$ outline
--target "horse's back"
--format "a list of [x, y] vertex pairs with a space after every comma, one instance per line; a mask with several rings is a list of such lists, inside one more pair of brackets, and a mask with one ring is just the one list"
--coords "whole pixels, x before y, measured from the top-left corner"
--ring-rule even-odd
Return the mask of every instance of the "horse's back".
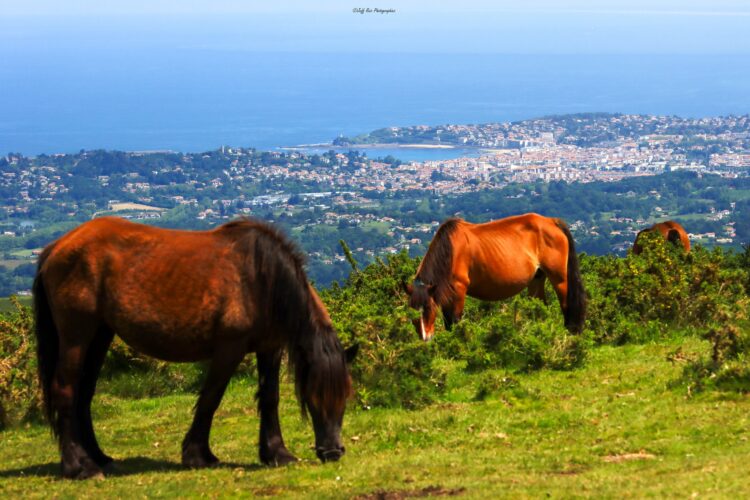
[[660, 222], [655, 224], [651, 229], [659, 232], [665, 240], [674, 243], [680, 242], [686, 252], [689, 252], [691, 247], [688, 235], [682, 225], [677, 222], [672, 220]]
[[567, 248], [567, 239], [561, 229], [562, 220], [556, 218], [552, 218], [533, 213], [526, 213], [480, 224], [472, 225], [469, 230], [479, 239], [489, 243], [498, 248], [511, 253], [538, 254], [545, 246], [551, 248]]
[[75, 228], [47, 246], [41, 253], [38, 273], [43, 279], [52, 303], [59, 309], [65, 308], [90, 313], [95, 312], [101, 284], [100, 280], [103, 269], [102, 257], [105, 253], [107, 242], [111, 240], [110, 235], [117, 233], [119, 227], [132, 224], [112, 218], [101, 218], [87, 222]]
[[[51, 302], [59, 318], [79, 321], [86, 318], [112, 329], [129, 344], [138, 350], [163, 359], [186, 360], [204, 357], [198, 353], [208, 352], [215, 336], [247, 331], [250, 319], [239, 267], [242, 263], [230, 240], [218, 231], [181, 231], [160, 229], [113, 218], [101, 218], [85, 223], [50, 245], [40, 269]], [[166, 337], [183, 347], [176, 349], [163, 343]]]
[[495, 300], [512, 296], [524, 289], [540, 267], [561, 274], [567, 261], [568, 244], [566, 236], [559, 228], [560, 220], [533, 213], [529, 213], [480, 224], [471, 225], [466, 227], [471, 235], [467, 249], [470, 256], [469, 280], [472, 284], [470, 290], [471, 295], [481, 298]]

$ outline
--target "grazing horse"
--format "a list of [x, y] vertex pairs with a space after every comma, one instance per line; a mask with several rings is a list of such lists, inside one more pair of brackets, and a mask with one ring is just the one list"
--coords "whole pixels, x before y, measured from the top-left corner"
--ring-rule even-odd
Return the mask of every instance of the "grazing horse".
[[567, 226], [562, 220], [530, 213], [481, 224], [472, 224], [458, 218], [451, 218], [441, 224], [418, 269], [413, 283], [404, 287], [410, 298], [410, 306], [421, 311], [421, 318], [413, 321], [420, 338], [426, 341], [433, 336], [437, 308], [442, 308], [446, 328], [451, 329], [453, 323], [461, 318], [466, 295], [489, 301], [501, 300], [517, 294], [527, 287], [532, 296], [545, 300], [544, 286], [545, 278], [549, 278], [557, 295], [564, 315], [566, 328], [577, 333], [582, 329], [585, 317], [586, 297], [580, 274], [573, 238]]
[[113, 461], [100, 450], [93, 429], [90, 407], [100, 369], [115, 333], [135, 350], [166, 361], [184, 362], [210, 360], [207, 376], [196, 405], [193, 422], [182, 444], [182, 463], [189, 467], [209, 466], [219, 462], [209, 448], [209, 434], [214, 415], [232, 374], [247, 353], [256, 352], [259, 376], [260, 458], [265, 464], [278, 465], [297, 460], [285, 447], [278, 416], [280, 362], [285, 349], [295, 373], [296, 391], [303, 414], [310, 413], [314, 430], [317, 456], [323, 461], [340, 459], [344, 452], [340, 433], [346, 401], [352, 389], [347, 362], [356, 354], [356, 346], [344, 352], [325, 308], [304, 274], [302, 256], [293, 244], [274, 228], [260, 221], [245, 219], [230, 222], [210, 231], [181, 231], [156, 228], [105, 216], [85, 223], [46, 247], [41, 254], [33, 287], [40, 384], [47, 417], [59, 443], [63, 477], [82, 479], [102, 475], [102, 469]]
[[689, 238], [685, 230], [679, 223], [670, 220], [655, 224], [649, 228], [640, 231], [637, 235], [633, 247], [633, 253], [638, 256], [642, 251], [642, 247], [638, 241], [642, 234], [655, 231], [661, 234], [664, 239], [665, 240], [675, 245], [681, 244], [687, 254], [690, 252], [690, 243]]

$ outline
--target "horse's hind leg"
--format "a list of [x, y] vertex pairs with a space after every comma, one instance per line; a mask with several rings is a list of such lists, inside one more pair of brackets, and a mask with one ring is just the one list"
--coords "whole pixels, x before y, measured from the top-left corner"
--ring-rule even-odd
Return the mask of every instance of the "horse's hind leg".
[[218, 460], [209, 448], [209, 436], [214, 414], [221, 400], [232, 375], [246, 353], [244, 345], [231, 344], [217, 347], [210, 365], [208, 375], [197, 402], [193, 422], [182, 443], [182, 464], [189, 467], [204, 467], [216, 464]]
[[82, 479], [102, 476], [101, 468], [89, 455], [83, 444], [81, 437], [81, 422], [76, 402], [78, 398], [80, 389], [80, 381], [89, 345], [93, 336], [79, 330], [81, 334], [73, 335], [65, 335], [66, 328], [60, 328], [60, 342], [58, 364], [52, 384], [52, 398], [57, 417], [55, 428], [58, 436], [61, 452], [61, 467], [63, 477]]
[[528, 292], [530, 297], [537, 298], [541, 300], [546, 304], [545, 283], [546, 277], [543, 271], [540, 268], [535, 274], [528, 286]]
[[278, 415], [279, 393], [279, 374], [282, 352], [278, 350], [270, 353], [257, 353], [259, 381], [259, 389], [257, 395], [260, 417], [260, 428], [259, 453], [261, 462], [267, 465], [284, 465], [298, 460], [287, 450], [282, 437]]
[[89, 347], [84, 364], [83, 373], [79, 385], [79, 395], [77, 399], [77, 408], [80, 427], [81, 444], [92, 459], [101, 467], [107, 466], [112, 462], [112, 458], [104, 454], [99, 446], [94, 432], [91, 414], [91, 403], [95, 390], [97, 381], [108, 349], [113, 338], [113, 331], [102, 327]]
[[567, 302], [567, 297], [568, 283], [566, 275], [561, 272], [551, 272], [549, 275], [550, 281], [558, 299], [562, 311], [565, 316], [568, 309]]

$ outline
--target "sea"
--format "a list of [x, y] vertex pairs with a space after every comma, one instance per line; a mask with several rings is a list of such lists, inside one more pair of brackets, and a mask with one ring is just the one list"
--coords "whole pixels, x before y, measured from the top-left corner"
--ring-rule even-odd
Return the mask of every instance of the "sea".
[[[19, 152], [28, 155], [77, 152], [82, 149], [201, 152], [225, 146], [253, 147], [264, 150], [328, 142], [340, 135], [352, 136], [383, 127], [513, 121], [549, 115], [585, 112], [614, 112], [677, 115], [691, 117], [750, 113], [750, 55], [559, 55], [354, 53], [285, 53], [195, 49], [97, 51], [94, 47], [81, 52], [43, 50], [16, 51], [0, 48], [0, 153]], [[476, 154], [475, 150], [450, 149], [364, 150], [369, 157], [392, 155], [405, 160], [437, 159]]]

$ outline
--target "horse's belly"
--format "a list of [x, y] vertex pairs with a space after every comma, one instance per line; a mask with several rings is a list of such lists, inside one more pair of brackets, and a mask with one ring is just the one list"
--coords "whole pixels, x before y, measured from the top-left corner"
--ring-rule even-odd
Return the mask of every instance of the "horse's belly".
[[471, 296], [482, 300], [493, 301], [507, 299], [523, 291], [534, 277], [537, 267], [531, 260], [526, 259], [522, 262], [510, 263], [511, 259], [499, 258], [492, 262], [503, 262], [507, 264], [501, 266], [497, 265], [491, 266], [486, 264], [481, 266], [473, 266], [469, 273], [469, 286], [466, 292]]
[[506, 299], [518, 294], [526, 288], [529, 283], [485, 283], [474, 285], [470, 285], [467, 291], [467, 294], [472, 297], [482, 300], [489, 301], [496, 301]]
[[115, 328], [115, 333], [128, 345], [136, 351], [164, 361], [181, 361], [185, 362], [209, 359], [212, 354], [215, 341], [210, 333], [193, 331], [175, 332], [130, 326]]
[[[219, 307], [220, 294], [208, 294], [208, 300], [191, 300], [190, 294], [171, 294], [172, 300], [161, 300], [157, 297], [146, 298], [129, 294], [121, 294], [116, 301], [111, 302], [104, 313], [108, 325], [121, 339], [135, 350], [150, 356], [167, 361], [197, 361], [211, 358], [217, 345], [237, 342], [248, 336], [250, 325], [241, 310], [230, 314], [234, 310], [227, 307]], [[190, 306], [191, 303], [199, 303], [200, 307]]]

